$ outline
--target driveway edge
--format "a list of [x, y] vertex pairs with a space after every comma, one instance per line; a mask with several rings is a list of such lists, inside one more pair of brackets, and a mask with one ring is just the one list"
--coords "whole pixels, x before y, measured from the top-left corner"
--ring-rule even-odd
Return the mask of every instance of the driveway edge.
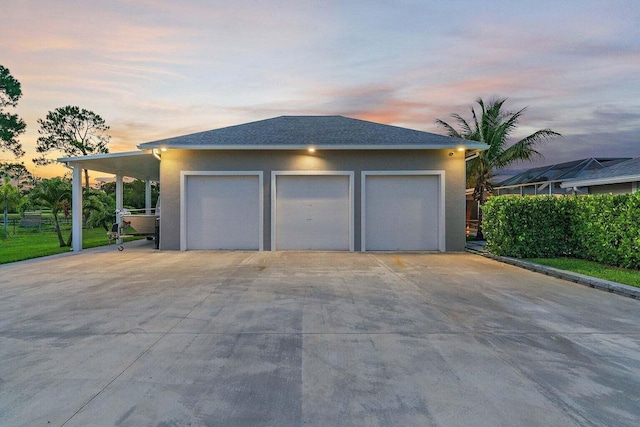
[[615, 282], [554, 268], [530, 262], [515, 258], [499, 256], [490, 253], [486, 251], [466, 247], [467, 252], [479, 255], [501, 262], [529, 270], [535, 272], [562, 279], [593, 288], [629, 297], [635, 299], [640, 298], [640, 288], [635, 287]]

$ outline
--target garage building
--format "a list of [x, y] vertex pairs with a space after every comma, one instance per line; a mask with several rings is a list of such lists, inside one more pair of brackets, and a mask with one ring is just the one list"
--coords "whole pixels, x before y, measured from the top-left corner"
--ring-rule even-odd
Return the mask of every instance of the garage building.
[[[485, 144], [399, 127], [339, 116], [283, 116], [269, 119], [141, 144], [137, 148], [159, 160], [160, 195], [162, 202], [160, 221], [160, 250], [279, 250], [384, 251], [462, 251], [465, 243], [465, 159], [486, 148]], [[74, 167], [82, 165], [83, 159], [60, 159]]]

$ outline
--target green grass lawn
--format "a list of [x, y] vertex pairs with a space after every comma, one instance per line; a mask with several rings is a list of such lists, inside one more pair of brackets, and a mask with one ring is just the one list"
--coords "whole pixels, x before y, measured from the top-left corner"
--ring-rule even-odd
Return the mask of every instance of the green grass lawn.
[[[28, 228], [16, 227], [15, 234], [11, 227], [9, 231], [9, 236], [4, 239], [0, 240], [0, 264], [8, 263], [23, 260], [62, 253], [71, 251], [69, 247], [59, 247], [57, 235], [51, 228], [43, 229], [39, 232], [37, 228]], [[83, 248], [88, 248], [108, 245], [108, 240], [105, 229], [83, 229]], [[63, 237], [66, 241], [69, 235], [70, 225], [63, 226]]]
[[527, 261], [555, 268], [562, 270], [569, 271], [589, 276], [637, 287], [640, 287], [640, 271], [609, 266], [595, 262], [572, 258], [533, 258], [525, 260]]

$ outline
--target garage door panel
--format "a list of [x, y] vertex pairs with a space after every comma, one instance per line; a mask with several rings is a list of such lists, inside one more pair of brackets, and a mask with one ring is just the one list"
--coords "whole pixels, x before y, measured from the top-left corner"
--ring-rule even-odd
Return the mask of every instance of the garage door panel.
[[349, 176], [324, 176], [278, 175], [276, 179], [276, 249], [283, 250], [349, 250], [350, 234], [350, 187]]
[[260, 189], [258, 176], [189, 176], [187, 180], [187, 212], [186, 217], [187, 249], [240, 249], [255, 250], [259, 249], [260, 218], [259, 193]]
[[381, 176], [371, 175], [366, 177], [365, 198], [365, 240], [366, 250], [439, 250], [439, 229], [440, 201], [439, 176], [416, 175], [398, 176]]

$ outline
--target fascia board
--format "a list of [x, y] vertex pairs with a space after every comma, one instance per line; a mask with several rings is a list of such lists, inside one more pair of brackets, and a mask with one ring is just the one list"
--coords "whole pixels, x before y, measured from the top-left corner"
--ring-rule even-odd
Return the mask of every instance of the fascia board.
[[588, 186], [602, 185], [640, 181], [640, 175], [628, 175], [624, 176], [586, 180], [565, 181], [560, 184], [561, 188], [583, 187]]
[[109, 153], [92, 155], [57, 158], [56, 160], [61, 163], [90, 161], [92, 160], [114, 158], [136, 156], [150, 154], [146, 151], [121, 152], [115, 153]]

